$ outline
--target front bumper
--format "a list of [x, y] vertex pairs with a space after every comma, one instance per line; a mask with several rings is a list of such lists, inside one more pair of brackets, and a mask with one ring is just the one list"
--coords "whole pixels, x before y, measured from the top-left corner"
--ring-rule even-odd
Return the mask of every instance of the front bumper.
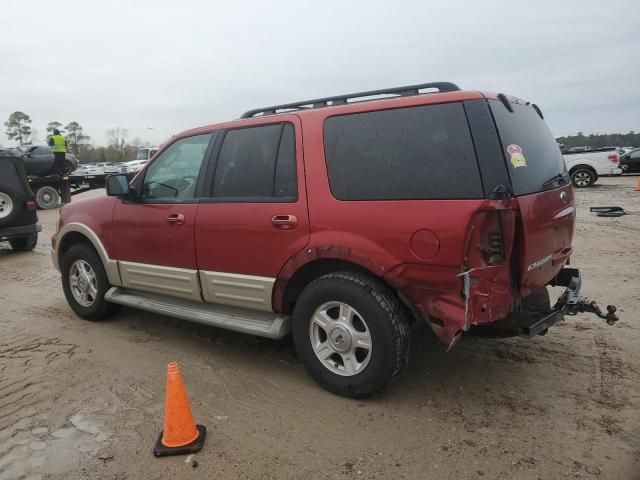
[[521, 333], [527, 336], [532, 337], [538, 335], [545, 334], [549, 328], [564, 318], [564, 315], [576, 315], [577, 313], [590, 312], [607, 321], [608, 324], [613, 324], [619, 319], [615, 314], [617, 308], [612, 305], [607, 305], [607, 312], [605, 315], [595, 301], [591, 301], [579, 296], [581, 285], [581, 275], [579, 270], [574, 268], [563, 268], [551, 282], [551, 286], [563, 286], [567, 287], [549, 313], [545, 314], [535, 314], [531, 312], [519, 312], [530, 315], [538, 315], [540, 318], [522, 328]]
[[24, 237], [33, 233], [40, 232], [42, 229], [41, 225], [37, 224], [32, 224], [28, 225], [15, 226], [11, 227], [0, 228], [0, 241], [12, 240], [11, 239]]

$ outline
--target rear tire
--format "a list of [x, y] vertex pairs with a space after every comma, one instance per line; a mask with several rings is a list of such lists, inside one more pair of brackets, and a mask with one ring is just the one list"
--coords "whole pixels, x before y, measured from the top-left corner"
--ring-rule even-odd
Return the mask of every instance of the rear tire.
[[35, 232], [25, 237], [17, 238], [9, 240], [9, 242], [13, 250], [18, 251], [22, 251], [24, 252], [33, 250], [37, 244], [38, 237], [38, 233]]
[[588, 168], [584, 167], [579, 167], [574, 170], [570, 173], [571, 180], [573, 184], [576, 188], [585, 188], [590, 187], [594, 184], [597, 179], [597, 177], [594, 171]]
[[65, 175], [69, 175], [74, 169], [73, 163], [67, 160], [66, 159], [63, 165], [63, 172]]
[[[101, 320], [114, 314], [119, 309], [119, 305], [107, 302], [104, 297], [110, 286], [106, 273], [101, 260], [95, 251], [87, 245], [80, 243], [72, 246], [63, 256], [61, 260], [62, 286], [67, 301], [74, 312], [82, 318], [89, 320]], [[87, 294], [84, 298], [82, 293]]]
[[55, 188], [51, 186], [46, 185], [39, 188], [36, 192], [36, 203], [39, 208], [45, 210], [54, 208], [58, 206], [60, 202], [60, 196], [58, 192]]
[[325, 389], [345, 397], [362, 398], [376, 394], [397, 376], [408, 361], [410, 342], [410, 331], [404, 308], [398, 298], [383, 284], [374, 278], [363, 274], [348, 272], [339, 272], [320, 277], [306, 287], [296, 302], [293, 314], [293, 336], [296, 349], [309, 375]]

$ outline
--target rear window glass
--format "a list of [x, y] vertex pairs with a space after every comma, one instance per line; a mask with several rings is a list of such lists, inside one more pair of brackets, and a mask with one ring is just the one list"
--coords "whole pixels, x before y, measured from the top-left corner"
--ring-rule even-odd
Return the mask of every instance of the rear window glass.
[[495, 119], [509, 171], [515, 195], [525, 195], [558, 186], [551, 181], [547, 186], [543, 185], [559, 174], [565, 172], [566, 168], [560, 149], [553, 135], [545, 122], [538, 114], [532, 106], [511, 103], [514, 112], [509, 112], [499, 100], [491, 100], [490, 104]]
[[458, 103], [443, 104], [387, 110], [331, 117], [325, 123], [324, 130], [325, 152], [331, 189], [334, 196], [341, 200], [455, 199], [462, 198], [483, 198], [483, 192], [475, 153], [468, 125], [462, 105]]

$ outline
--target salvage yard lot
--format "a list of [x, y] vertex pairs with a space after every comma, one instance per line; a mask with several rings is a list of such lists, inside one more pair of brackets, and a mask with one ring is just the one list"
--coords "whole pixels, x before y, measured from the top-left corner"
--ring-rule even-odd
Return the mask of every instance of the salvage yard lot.
[[[78, 319], [67, 305], [49, 255], [49, 239], [54, 230], [58, 211], [38, 212], [44, 229], [34, 253], [14, 254], [5, 243], [0, 248], [0, 479], [33, 478], [147, 479], [152, 478], [355, 478], [520, 479], [590, 478], [640, 480], [640, 253], [640, 193], [633, 190], [639, 177], [600, 178], [595, 187], [576, 191], [578, 217], [572, 262], [582, 270], [584, 295], [619, 306], [620, 323], [611, 327], [591, 314], [571, 317], [544, 336], [530, 340], [465, 337], [454, 350], [446, 354], [426, 325], [414, 324], [411, 363], [397, 382], [373, 400], [350, 400], [325, 392], [306, 375], [289, 339], [276, 342], [128, 309], [106, 322], [92, 323]], [[196, 419], [210, 430], [203, 450], [196, 455], [196, 470], [181, 457], [154, 458], [150, 452], [162, 425], [166, 364], [174, 359], [180, 363]], [[588, 207], [617, 205], [639, 213], [619, 218], [599, 218], [588, 212]]]

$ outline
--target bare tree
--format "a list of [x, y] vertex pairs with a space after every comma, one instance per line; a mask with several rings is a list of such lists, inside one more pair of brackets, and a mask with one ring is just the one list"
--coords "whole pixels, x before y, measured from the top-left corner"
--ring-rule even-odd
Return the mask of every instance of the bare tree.
[[78, 152], [78, 145], [89, 140], [91, 138], [83, 133], [83, 128], [77, 121], [72, 121], [65, 126], [66, 136], [73, 151], [77, 156]]
[[107, 130], [106, 134], [107, 144], [111, 147], [113, 147], [121, 151], [124, 150], [128, 136], [128, 129], [121, 127], [117, 127]]

